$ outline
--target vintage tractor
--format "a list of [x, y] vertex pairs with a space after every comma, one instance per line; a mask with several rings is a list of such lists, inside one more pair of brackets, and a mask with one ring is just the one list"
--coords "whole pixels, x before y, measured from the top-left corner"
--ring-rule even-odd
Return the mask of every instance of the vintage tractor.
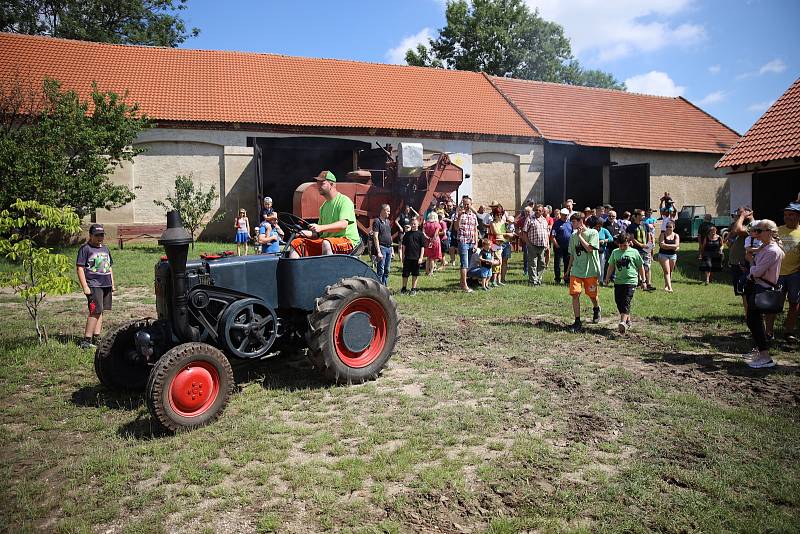
[[[102, 384], [112, 389], [145, 389], [147, 406], [153, 418], [172, 432], [205, 425], [221, 416], [235, 385], [229, 359], [256, 360], [279, 354], [281, 350], [305, 348], [313, 365], [327, 378], [339, 384], [359, 383], [376, 378], [389, 360], [396, 342], [398, 319], [395, 301], [370, 268], [355, 255], [337, 255], [289, 259], [286, 254], [231, 257], [210, 256], [186, 262], [191, 239], [175, 210], [167, 214], [167, 228], [159, 240], [167, 254], [155, 267], [156, 319], [135, 320], [109, 333], [95, 351], [95, 371]], [[300, 218], [281, 221], [291, 234], [298, 232], [304, 223]]]

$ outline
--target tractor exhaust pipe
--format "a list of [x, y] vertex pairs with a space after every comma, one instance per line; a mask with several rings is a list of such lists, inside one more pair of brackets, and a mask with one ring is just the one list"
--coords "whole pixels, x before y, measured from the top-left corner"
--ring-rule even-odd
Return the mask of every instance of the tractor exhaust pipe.
[[172, 315], [173, 329], [183, 341], [199, 341], [199, 333], [198, 329], [189, 325], [188, 304], [186, 289], [186, 267], [189, 245], [193, 240], [183, 225], [179, 213], [174, 210], [167, 213], [167, 227], [158, 242], [164, 247], [172, 274], [173, 311]]

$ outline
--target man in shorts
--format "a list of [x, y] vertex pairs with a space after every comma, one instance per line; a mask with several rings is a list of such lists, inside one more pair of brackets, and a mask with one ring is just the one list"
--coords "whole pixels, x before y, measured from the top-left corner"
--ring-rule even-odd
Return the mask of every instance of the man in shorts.
[[336, 254], [350, 254], [360, 241], [357, 226], [353, 201], [345, 195], [336, 190], [336, 176], [331, 172], [326, 170], [321, 172], [315, 179], [320, 193], [326, 200], [320, 208], [319, 222], [310, 225], [308, 230], [301, 231], [301, 235], [291, 241], [289, 258], [298, 258], [302, 256], [312, 256]]
[[85, 327], [83, 340], [79, 344], [80, 349], [94, 349], [99, 339], [102, 326], [103, 312], [112, 308], [112, 292], [116, 290], [112, 269], [112, 260], [109, 249], [103, 244], [104, 236], [104, 227], [100, 224], [95, 223], [90, 226], [88, 240], [78, 249], [76, 264], [77, 277], [88, 302], [88, 315]]
[[573, 213], [569, 219], [575, 231], [570, 238], [568, 249], [570, 255], [567, 271], [569, 275], [569, 293], [572, 298], [572, 304], [575, 320], [569, 330], [574, 333], [581, 331], [582, 327], [580, 315], [580, 295], [584, 291], [591, 301], [593, 306], [593, 323], [599, 323], [601, 316], [601, 309], [597, 298], [598, 284], [598, 278], [600, 274], [599, 251], [599, 235], [597, 231], [586, 226], [584, 215], [580, 213]]
[[[790, 301], [784, 324], [784, 335], [786, 342], [797, 343], [797, 337], [795, 332], [797, 319], [800, 308], [800, 202], [791, 202], [784, 210], [784, 225], [777, 228], [785, 253], [779, 273], [778, 285], [782, 286], [785, 297]], [[765, 317], [766, 327], [766, 332], [772, 332], [776, 315], [770, 314]]]

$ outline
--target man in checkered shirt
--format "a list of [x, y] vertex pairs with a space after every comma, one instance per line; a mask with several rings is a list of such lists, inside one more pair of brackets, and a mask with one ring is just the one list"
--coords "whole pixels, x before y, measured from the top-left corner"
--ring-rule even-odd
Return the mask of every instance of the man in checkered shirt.
[[549, 229], [547, 220], [543, 215], [544, 207], [540, 204], [536, 204], [533, 209], [531, 216], [527, 218], [523, 225], [523, 230], [527, 236], [528, 276], [529, 285], [541, 285], [542, 281], [542, 275], [545, 269], [545, 254], [549, 247]]
[[461, 288], [467, 292], [472, 292], [472, 289], [467, 286], [467, 272], [471, 258], [477, 247], [478, 240], [477, 217], [471, 206], [471, 198], [465, 194], [462, 198], [462, 204], [458, 211], [455, 226], [457, 227], [458, 243], [458, 248], [460, 259], [460, 268]]

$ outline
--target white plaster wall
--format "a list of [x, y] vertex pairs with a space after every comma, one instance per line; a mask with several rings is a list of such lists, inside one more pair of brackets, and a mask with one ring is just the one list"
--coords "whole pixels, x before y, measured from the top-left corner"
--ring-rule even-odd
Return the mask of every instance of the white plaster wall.
[[752, 173], [737, 174], [729, 175], [730, 193], [729, 213], [734, 213], [740, 206], [752, 206]]
[[660, 199], [665, 191], [669, 192], [678, 207], [691, 204], [704, 205], [709, 212], [716, 215], [728, 213], [730, 202], [729, 180], [724, 171], [713, 169], [720, 156], [716, 154], [709, 154], [682, 152], [661, 152], [655, 151], [611, 149], [611, 160], [623, 165], [642, 163], [650, 163], [650, 207], [658, 208]]

